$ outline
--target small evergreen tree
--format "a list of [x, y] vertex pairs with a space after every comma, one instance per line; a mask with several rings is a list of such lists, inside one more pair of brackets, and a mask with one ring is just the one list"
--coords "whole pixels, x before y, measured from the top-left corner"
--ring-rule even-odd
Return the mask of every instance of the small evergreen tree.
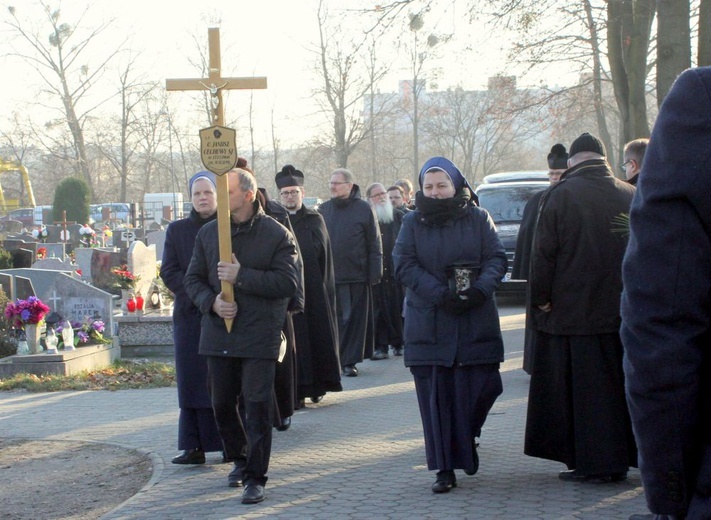
[[66, 215], [67, 221], [74, 221], [80, 224], [88, 223], [90, 214], [90, 190], [88, 184], [82, 179], [75, 177], [70, 177], [60, 182], [56, 189], [53, 206], [53, 218], [55, 222], [62, 220], [62, 212], [66, 210]]

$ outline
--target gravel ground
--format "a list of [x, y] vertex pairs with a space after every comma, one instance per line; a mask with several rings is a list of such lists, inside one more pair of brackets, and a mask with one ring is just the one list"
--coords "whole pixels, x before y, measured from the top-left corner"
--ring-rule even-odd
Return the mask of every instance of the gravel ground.
[[138, 492], [150, 479], [153, 470], [150, 458], [142, 453], [113, 445], [67, 441], [45, 441], [0, 439], [0, 501], [1, 517], [6, 520], [35, 519], [93, 520], [112, 510]]

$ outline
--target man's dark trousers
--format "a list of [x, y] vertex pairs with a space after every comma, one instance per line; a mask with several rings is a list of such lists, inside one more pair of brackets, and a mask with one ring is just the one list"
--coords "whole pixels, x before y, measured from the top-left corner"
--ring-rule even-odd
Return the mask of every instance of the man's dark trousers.
[[[247, 358], [207, 356], [208, 364], [210, 392], [215, 417], [225, 450], [225, 458], [241, 466], [244, 462], [243, 482], [264, 485], [267, 480], [266, 474], [268, 469], [272, 442], [273, 412], [273, 394], [276, 360]], [[238, 412], [238, 403], [242, 394], [245, 410], [245, 419], [244, 424]]]

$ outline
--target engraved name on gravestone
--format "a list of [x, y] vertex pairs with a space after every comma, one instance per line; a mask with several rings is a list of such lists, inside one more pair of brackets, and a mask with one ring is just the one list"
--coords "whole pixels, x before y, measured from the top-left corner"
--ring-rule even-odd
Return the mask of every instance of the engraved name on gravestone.
[[[71, 321], [80, 322], [87, 316], [91, 317], [98, 316], [106, 323], [106, 334], [110, 336], [114, 328], [113, 314], [114, 300], [113, 295], [76, 279], [64, 272], [34, 269], [12, 270], [26, 278], [32, 283], [36, 296], [49, 306], [51, 310], [56, 312], [63, 317], [68, 317]], [[16, 276], [16, 286], [20, 280], [20, 276]]]

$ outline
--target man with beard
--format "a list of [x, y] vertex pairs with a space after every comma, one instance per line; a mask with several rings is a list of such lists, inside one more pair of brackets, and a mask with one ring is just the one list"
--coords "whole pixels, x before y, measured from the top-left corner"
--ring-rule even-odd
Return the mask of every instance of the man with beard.
[[361, 199], [359, 186], [354, 183], [354, 175], [347, 169], [339, 168], [333, 172], [329, 183], [331, 198], [319, 207], [319, 212], [323, 215], [331, 241], [334, 261], [340, 346], [340, 358], [344, 374], [350, 377], [358, 376], [356, 364], [372, 354], [374, 342], [371, 286], [379, 282], [382, 275], [382, 249], [380, 235], [374, 214], [369, 204]]
[[377, 216], [381, 238], [383, 254], [383, 275], [379, 283], [373, 286], [374, 317], [375, 331], [375, 347], [371, 360], [378, 360], [387, 359], [389, 344], [393, 347], [394, 356], [403, 356], [403, 342], [401, 309], [403, 297], [401, 286], [394, 278], [394, 273], [392, 253], [402, 222], [403, 212], [394, 208], [388, 199], [388, 193], [382, 183], [372, 183], [366, 189], [366, 195]]
[[297, 371], [297, 398], [301, 403], [308, 397], [315, 403], [320, 402], [326, 392], [342, 391], [339, 360], [334, 268], [330, 240], [323, 217], [315, 210], [307, 208], [303, 203], [305, 192], [303, 187], [304, 174], [290, 165], [285, 165], [275, 178], [282, 204], [288, 212], [290, 221], [299, 246], [304, 266], [304, 284], [306, 305], [303, 313], [295, 314], [293, 320], [296, 339]]

